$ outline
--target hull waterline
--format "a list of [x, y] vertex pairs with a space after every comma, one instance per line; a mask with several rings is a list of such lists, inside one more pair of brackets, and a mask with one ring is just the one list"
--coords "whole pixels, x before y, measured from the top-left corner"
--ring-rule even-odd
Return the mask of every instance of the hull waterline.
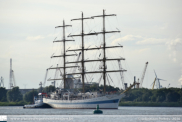
[[88, 99], [78, 100], [55, 100], [51, 99], [43, 98], [43, 102], [49, 105], [54, 108], [65, 109], [95, 109], [98, 104], [101, 109], [118, 109], [118, 105], [121, 98], [125, 96], [124, 94], [120, 95], [108, 95], [100, 97]]

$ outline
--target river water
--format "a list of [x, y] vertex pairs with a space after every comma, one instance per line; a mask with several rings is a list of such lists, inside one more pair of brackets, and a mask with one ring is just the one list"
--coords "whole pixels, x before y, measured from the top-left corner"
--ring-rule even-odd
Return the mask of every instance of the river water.
[[25, 109], [24, 110], [22, 106], [8, 107], [10, 106], [6, 107], [2, 106], [4, 107], [0, 107], [0, 120], [1, 122], [1, 117], [7, 117], [8, 122], [30, 122], [34, 121], [45, 122], [62, 121], [69, 122], [98, 122], [96, 121], [103, 122], [101, 121], [108, 122], [116, 122], [121, 121], [125, 122], [142, 121], [151, 122], [149, 121], [155, 122], [173, 121], [172, 122], [178, 121], [178, 122], [182, 121], [182, 108], [180, 107], [120, 107], [117, 109], [103, 109], [103, 114], [101, 115], [94, 115], [93, 113], [93, 109], [55, 109], [51, 108], [47, 109]]

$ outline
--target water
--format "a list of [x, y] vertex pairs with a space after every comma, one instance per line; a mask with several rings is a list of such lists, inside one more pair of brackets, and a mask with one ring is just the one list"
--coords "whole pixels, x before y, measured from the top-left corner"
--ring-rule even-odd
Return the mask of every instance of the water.
[[22, 106], [18, 106], [14, 107], [0, 107], [0, 115], [7, 115], [8, 122], [20, 121], [25, 122], [33, 121], [46, 122], [51, 121], [51, 122], [55, 121], [59, 121], [78, 122], [76, 121], [83, 122], [95, 122], [100, 121], [108, 122], [113, 121], [111, 122], [124, 121], [130, 122], [135, 121], [163, 121], [182, 121], [182, 108], [180, 107], [120, 107], [117, 109], [103, 109], [103, 114], [101, 115], [94, 115], [93, 113], [93, 109], [51, 109], [53, 108], [45, 109], [25, 109], [24, 110]]

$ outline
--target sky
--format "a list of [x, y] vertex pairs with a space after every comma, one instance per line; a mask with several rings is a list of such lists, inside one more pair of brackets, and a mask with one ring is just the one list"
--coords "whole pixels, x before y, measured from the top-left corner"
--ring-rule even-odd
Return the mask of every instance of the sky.
[[[126, 83], [133, 83], [133, 77], [140, 78], [146, 62], [149, 62], [143, 83], [143, 87], [147, 88], [151, 88], [151, 85], [155, 78], [154, 69], [159, 79], [160, 78], [167, 81], [161, 81], [161, 85], [164, 87], [176, 87], [180, 88], [182, 85], [182, 54], [181, 56], [182, 48], [182, 0], [111, 0], [94, 0], [90, 1], [86, 0], [37, 0], [0, 0], [0, 74], [4, 79], [5, 88], [8, 88], [10, 67], [10, 58], [12, 58], [12, 65], [17, 86], [21, 88], [38, 88], [40, 81], [44, 81], [46, 70], [54, 61], [49, 60], [51, 56], [58, 48], [59, 44], [53, 44], [52, 41], [57, 37], [61, 37], [61, 30], [55, 28], [55, 26], [62, 25], [63, 18], [67, 24], [71, 24], [78, 30], [70, 29], [66, 30], [66, 34], [73, 33], [80, 33], [79, 22], [72, 22], [69, 20], [76, 18], [80, 18], [83, 11], [84, 17], [88, 17], [102, 14], [103, 9], [105, 9], [107, 14], [116, 14], [117, 16], [106, 20], [106, 30], [115, 30], [119, 29], [121, 31], [117, 36], [116, 34], [107, 36], [107, 45], [116, 45], [120, 44], [124, 47], [116, 53], [126, 59], [122, 66], [128, 71], [124, 73]], [[90, 31], [91, 29], [102, 30], [102, 21], [96, 20], [95, 19], [85, 22], [85, 33]], [[99, 46], [101, 41], [96, 42], [98, 38], [102, 41], [101, 37], [92, 37], [85, 47], [96, 45]], [[68, 44], [68, 46], [76, 47], [75, 45], [81, 39], [77, 38], [74, 38], [77, 42]], [[111, 51], [110, 56], [115, 53]], [[96, 54], [90, 52], [88, 55]], [[47, 81], [46, 84], [48, 85], [51, 83]], [[114, 78], [112, 80], [120, 80]], [[119, 84], [115, 84], [117, 87]]]

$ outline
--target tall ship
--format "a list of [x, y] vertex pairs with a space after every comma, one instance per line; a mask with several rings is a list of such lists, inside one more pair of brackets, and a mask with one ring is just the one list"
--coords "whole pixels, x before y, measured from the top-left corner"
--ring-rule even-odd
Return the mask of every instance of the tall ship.
[[[80, 48], [74, 49], [69, 49], [71, 48], [66, 49], [66, 42], [77, 41], [77, 40], [66, 39], [65, 27], [71, 27], [71, 25], [66, 25], [63, 19], [63, 25], [54, 27], [57, 28], [61, 28], [63, 33], [62, 34], [62, 39], [58, 40], [54, 39], [53, 43], [61, 43], [62, 47], [61, 52], [62, 50], [62, 55], [52, 55], [51, 58], [58, 58], [62, 60], [61, 65], [56, 64], [56, 66], [52, 66], [46, 70], [53, 70], [60, 71], [60, 78], [50, 78], [46, 81], [53, 81], [54, 86], [58, 80], [62, 82], [62, 87], [56, 88], [56, 91], [51, 93], [49, 96], [43, 98], [43, 102], [55, 108], [70, 109], [94, 109], [98, 104], [101, 109], [118, 109], [118, 105], [120, 101], [125, 95], [120, 93], [108, 93], [106, 90], [106, 80], [110, 77], [109, 73], [113, 73], [117, 72], [123, 74], [126, 70], [120, 67], [116, 70], [108, 70], [106, 62], [112, 62], [116, 61], [120, 62], [120, 60], [126, 60], [122, 57], [116, 58], [110, 58], [106, 57], [106, 49], [118, 48], [122, 48], [122, 45], [116, 46], [106, 46], [106, 34], [113, 33], [120, 33], [120, 30], [112, 31], [106, 31], [105, 24], [105, 17], [117, 16], [114, 14], [105, 14], [105, 10], [103, 10], [103, 14], [101, 15], [89, 17], [84, 17], [82, 11], [81, 18], [75, 19], [70, 20], [73, 21], [81, 21], [81, 34], [70, 34], [66, 37], [74, 39], [76, 37], [81, 37], [81, 44]], [[88, 33], [84, 33], [84, 20], [89, 19], [100, 18], [98, 17], [102, 18], [102, 31], [100, 32], [91, 31]], [[89, 91], [85, 92], [85, 87], [89, 85], [86, 75], [90, 74], [93, 78], [96, 74], [100, 74], [100, 82], [102, 79], [103, 89], [99, 91]], [[102, 44], [98, 46], [85, 48], [85, 44], [84, 42], [85, 36], [97, 36], [101, 35]], [[85, 51], [97, 51], [101, 51], [101, 54], [95, 59], [85, 59]], [[85, 66], [93, 62], [98, 62], [100, 63], [99, 67], [97, 71], [88, 71]], [[68, 61], [66, 57], [77, 56], [76, 61]], [[123, 87], [125, 82], [122, 82]], [[99, 86], [99, 83], [94, 84]], [[78, 89], [79, 88], [83, 91], [79, 91]]]

